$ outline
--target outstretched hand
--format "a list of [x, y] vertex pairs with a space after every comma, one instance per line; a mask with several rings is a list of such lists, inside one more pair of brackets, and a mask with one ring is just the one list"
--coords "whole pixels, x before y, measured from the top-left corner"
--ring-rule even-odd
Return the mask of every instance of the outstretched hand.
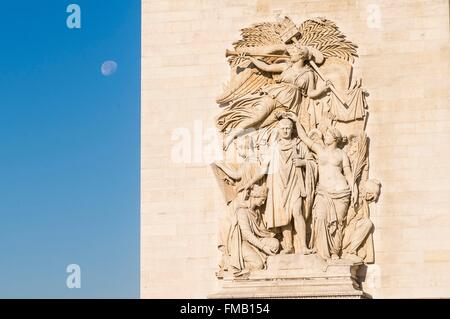
[[253, 62], [254, 60], [258, 60], [253, 57], [253, 56], [248, 53], [244, 51], [238, 51], [237, 59], [242, 60], [249, 60]]
[[298, 116], [295, 113], [291, 112], [287, 112], [286, 111], [285, 116], [295, 122], [299, 121], [298, 120]]
[[236, 60], [234, 60], [238, 63], [236, 64], [239, 64], [244, 61], [249, 60], [253, 62], [252, 59], [251, 55], [250, 57], [246, 52], [238, 52], [240, 53], [236, 56]]
[[331, 89], [333, 86], [332, 82], [330, 80], [326, 80], [322, 87], [321, 91], [324, 93], [327, 93], [327, 95], [330, 93]]

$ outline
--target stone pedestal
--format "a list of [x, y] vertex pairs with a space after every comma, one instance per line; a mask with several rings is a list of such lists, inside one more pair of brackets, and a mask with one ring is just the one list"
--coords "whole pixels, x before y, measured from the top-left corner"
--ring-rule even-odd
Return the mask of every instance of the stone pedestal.
[[360, 286], [356, 280], [356, 273], [360, 265], [344, 260], [340, 260], [327, 262], [316, 255], [303, 255], [294, 254], [290, 255], [279, 255], [269, 257], [267, 261], [267, 269], [249, 273], [240, 277], [234, 278], [230, 274], [224, 277], [221, 290], [217, 293], [210, 295], [209, 298], [355, 298], [359, 299], [364, 298], [371, 298], [361, 290]]

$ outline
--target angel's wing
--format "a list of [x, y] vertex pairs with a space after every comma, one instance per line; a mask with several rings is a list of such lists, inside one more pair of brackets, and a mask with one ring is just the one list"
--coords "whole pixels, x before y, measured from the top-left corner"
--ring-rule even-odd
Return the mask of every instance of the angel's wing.
[[216, 101], [219, 105], [224, 106], [228, 105], [232, 101], [246, 95], [255, 93], [266, 84], [270, 83], [272, 79], [272, 75], [266, 72], [262, 72], [254, 67], [243, 67], [239, 65], [232, 69], [233, 74], [231, 80], [224, 89], [223, 93], [219, 95], [216, 99]]
[[347, 40], [345, 35], [341, 32], [337, 26], [333, 21], [323, 18], [316, 18], [314, 19], [310, 19], [305, 21], [300, 25], [299, 30], [301, 34], [300, 41], [301, 44], [307, 46], [311, 46], [319, 50], [323, 54], [325, 58], [332, 57], [340, 58], [349, 62], [353, 62], [355, 57], [358, 57], [357, 52], [357, 45]]
[[[230, 57], [229, 62], [232, 68], [232, 74], [231, 79], [225, 88], [223, 93], [217, 97], [216, 102], [220, 105], [225, 106], [234, 100], [246, 95], [256, 93], [262, 87], [267, 84], [273, 79], [271, 73], [262, 72], [254, 67], [250, 67], [251, 63], [247, 60], [242, 61], [237, 57]], [[267, 22], [257, 24], [241, 30], [242, 39], [232, 44], [237, 51], [247, 48], [264, 47], [283, 44], [279, 34], [280, 25], [277, 23], [268, 23]], [[277, 58], [271, 57], [267, 57], [261, 59], [269, 64], [275, 62]]]

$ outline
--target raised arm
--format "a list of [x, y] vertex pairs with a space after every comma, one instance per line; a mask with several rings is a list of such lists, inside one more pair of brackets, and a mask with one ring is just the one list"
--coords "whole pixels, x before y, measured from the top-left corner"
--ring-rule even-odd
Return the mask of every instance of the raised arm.
[[296, 123], [296, 127], [299, 138], [305, 143], [310, 150], [317, 154], [321, 153], [323, 149], [322, 146], [310, 139], [306, 133], [298, 118], [294, 113], [290, 112], [287, 113], [288, 118], [289, 118]]
[[264, 62], [253, 57], [249, 57], [249, 60], [259, 69], [266, 72], [275, 73], [280, 73], [287, 69], [290, 65], [286, 63], [280, 63], [268, 64]]
[[322, 87], [316, 87], [316, 82], [314, 76], [312, 72], [308, 72], [308, 77], [309, 77], [307, 94], [308, 96], [309, 97], [314, 99], [325, 93], [325, 92], [329, 90], [329, 85], [330, 85], [327, 80], [327, 84]]

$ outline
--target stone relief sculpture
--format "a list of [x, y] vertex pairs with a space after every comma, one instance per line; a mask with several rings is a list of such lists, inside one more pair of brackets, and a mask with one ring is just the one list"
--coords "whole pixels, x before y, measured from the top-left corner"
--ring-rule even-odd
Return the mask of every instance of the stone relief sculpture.
[[[319, 255], [325, 259], [338, 259], [342, 248], [343, 229], [346, 216], [350, 203], [355, 204], [357, 195], [357, 187], [353, 187], [353, 180], [350, 165], [350, 161], [346, 153], [337, 146], [342, 143], [342, 136], [338, 129], [334, 127], [328, 127], [324, 135], [324, 142], [325, 146], [320, 145], [309, 138], [299, 122], [297, 128], [298, 135], [312, 151], [316, 154], [318, 163], [319, 178], [313, 206], [311, 246]], [[295, 114], [289, 115], [298, 122], [298, 120]]]
[[[376, 202], [380, 194], [381, 182], [369, 178], [369, 139], [364, 132], [367, 118], [366, 92], [362, 89], [362, 79], [353, 79], [352, 63], [357, 56], [356, 45], [349, 41], [333, 22], [324, 18], [306, 20], [298, 27], [286, 16], [282, 21], [258, 23], [241, 31], [242, 39], [234, 43], [234, 51], [226, 51], [231, 70], [231, 80], [217, 101], [222, 110], [217, 119], [217, 127], [223, 138], [224, 161], [213, 163], [212, 167], [224, 195], [226, 204], [221, 225], [219, 245], [222, 255], [218, 277], [222, 278], [227, 271], [236, 277], [258, 270], [265, 269], [267, 258], [280, 258], [284, 255], [314, 255], [329, 263], [344, 260], [352, 264], [374, 263], [374, 253], [372, 237], [373, 225], [370, 219], [370, 203]], [[239, 156], [239, 161], [229, 161], [233, 149]]]
[[230, 236], [228, 244], [230, 255], [230, 265], [235, 273], [241, 275], [246, 272], [265, 268], [265, 262], [268, 255], [275, 255], [279, 249], [279, 241], [273, 238], [275, 234], [267, 230], [261, 216], [260, 209], [267, 197], [267, 190], [265, 186], [259, 186], [255, 184], [251, 188], [248, 200], [243, 201], [236, 210], [236, 217], [237, 221], [230, 231]]

